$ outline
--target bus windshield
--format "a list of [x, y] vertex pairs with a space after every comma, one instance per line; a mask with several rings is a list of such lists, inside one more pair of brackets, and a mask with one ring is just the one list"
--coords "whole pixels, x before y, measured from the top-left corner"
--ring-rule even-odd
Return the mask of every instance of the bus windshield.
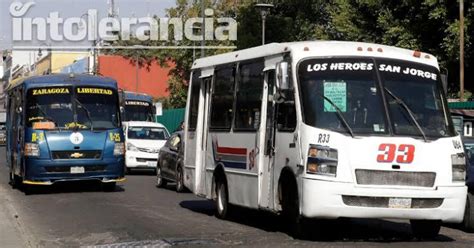
[[[324, 59], [312, 59], [301, 62], [299, 68], [299, 77], [301, 90], [303, 114], [305, 123], [312, 126], [340, 132], [350, 132], [349, 128], [356, 134], [377, 134], [381, 135], [389, 134], [389, 126], [394, 135], [417, 136], [436, 138], [455, 135], [452, 124], [447, 115], [442, 98], [442, 90], [438, 72], [436, 68], [417, 63], [395, 60], [363, 58], [328, 58]], [[346, 121], [349, 127], [343, 122]]]
[[110, 129], [119, 127], [119, 118], [118, 97], [116, 92], [110, 89], [93, 87], [76, 87], [77, 95], [76, 93], [77, 109], [77, 123], [85, 128], [102, 129]]
[[153, 106], [149, 102], [139, 101], [125, 101], [125, 107], [124, 121], [154, 121], [153, 118]]
[[75, 95], [72, 86], [63, 87], [49, 87], [30, 89], [27, 93], [27, 104], [26, 108], [27, 122], [27, 126], [36, 129], [108, 129], [120, 127], [119, 120], [117, 94], [114, 90], [105, 88], [87, 87], [77, 87]]
[[128, 132], [128, 138], [131, 139], [152, 140], [166, 140], [168, 139], [168, 135], [165, 129], [157, 127], [129, 127]]

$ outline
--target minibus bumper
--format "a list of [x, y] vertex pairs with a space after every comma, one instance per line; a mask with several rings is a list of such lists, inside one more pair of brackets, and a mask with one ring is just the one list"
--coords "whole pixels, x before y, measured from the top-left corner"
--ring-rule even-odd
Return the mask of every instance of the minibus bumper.
[[[51, 185], [56, 182], [63, 181], [93, 180], [97, 180], [106, 183], [125, 181], [124, 174], [124, 158], [116, 158], [97, 160], [91, 160], [87, 161], [83, 160], [63, 160], [65, 161], [46, 160], [27, 158], [25, 162], [25, 173], [23, 181], [24, 184], [39, 185]], [[84, 172], [72, 171], [70, 167], [83, 168]]]
[[[466, 200], [467, 187], [462, 185], [450, 186], [439, 186], [433, 189], [418, 188], [386, 187], [362, 187], [349, 183], [325, 181], [307, 178], [303, 178], [302, 185], [301, 214], [306, 217], [311, 218], [328, 218], [330, 219], [343, 217], [354, 218], [420, 219], [431, 220], [440, 220], [444, 222], [456, 223], [460, 223], [463, 219]], [[401, 205], [392, 203], [397, 203], [397, 199], [406, 199], [411, 198], [411, 206]]]

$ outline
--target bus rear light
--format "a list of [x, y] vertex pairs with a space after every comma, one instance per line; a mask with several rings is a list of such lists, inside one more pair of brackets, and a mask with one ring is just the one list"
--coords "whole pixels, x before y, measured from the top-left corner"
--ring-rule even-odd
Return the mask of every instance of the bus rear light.
[[309, 51], [310, 50], [309, 47], [304, 47], [304, 51]]
[[432, 58], [428, 55], [425, 55], [426, 60], [427, 59], [429, 59]]
[[372, 52], [373, 51], [372, 47], [368, 47], [367, 50], [367, 51]]
[[363, 48], [362, 47], [358, 47], [357, 50], [358, 51], [363, 51]]
[[115, 155], [113, 156], [120, 156], [125, 154], [125, 147], [124, 143], [115, 143], [114, 150], [113, 154]]
[[413, 56], [419, 58], [421, 57], [421, 52], [419, 51], [414, 51]]
[[383, 49], [382, 48], [378, 48], [377, 51], [379, 52], [383, 52]]
[[40, 156], [40, 149], [38, 144], [34, 143], [25, 143], [24, 151], [24, 155], [27, 156], [32, 157], [36, 157]]

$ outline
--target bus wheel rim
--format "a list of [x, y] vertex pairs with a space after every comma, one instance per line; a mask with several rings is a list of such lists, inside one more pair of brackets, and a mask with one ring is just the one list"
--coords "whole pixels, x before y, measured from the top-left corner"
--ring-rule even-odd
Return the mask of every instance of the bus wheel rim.
[[223, 212], [224, 208], [224, 204], [223, 200], [224, 202], [223, 195], [223, 185], [220, 185], [219, 190], [218, 199], [218, 203], [219, 211], [222, 212]]

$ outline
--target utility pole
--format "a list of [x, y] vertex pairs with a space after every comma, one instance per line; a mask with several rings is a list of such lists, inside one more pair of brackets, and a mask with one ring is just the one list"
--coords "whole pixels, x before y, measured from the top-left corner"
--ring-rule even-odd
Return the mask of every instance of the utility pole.
[[266, 25], [266, 19], [270, 12], [274, 7], [274, 5], [272, 4], [260, 3], [255, 5], [255, 8], [260, 11], [261, 16], [262, 20], [262, 45], [265, 45], [265, 41]]
[[205, 23], [205, 0], [201, 0], [201, 8], [202, 22], [202, 26], [201, 30], [202, 34], [201, 49], [201, 58], [205, 57], [205, 36], [206, 32]]
[[460, 100], [464, 102], [464, 0], [460, 0], [459, 8], [460, 12]]

